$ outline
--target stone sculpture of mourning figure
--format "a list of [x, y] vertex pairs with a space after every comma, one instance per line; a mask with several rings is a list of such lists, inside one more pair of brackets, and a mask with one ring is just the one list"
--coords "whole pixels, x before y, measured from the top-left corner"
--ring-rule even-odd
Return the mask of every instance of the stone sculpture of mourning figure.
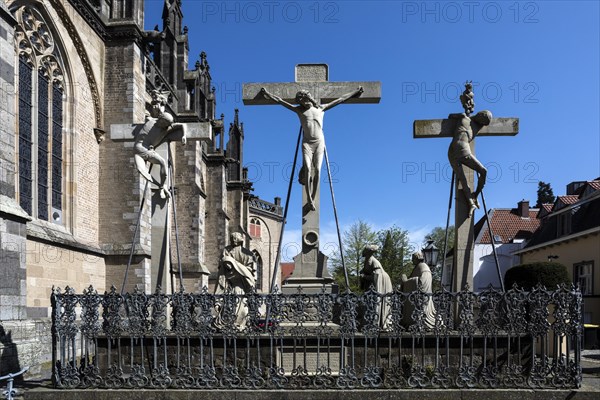
[[[256, 282], [256, 264], [254, 255], [250, 250], [242, 246], [243, 242], [243, 234], [236, 232], [231, 235], [231, 244], [224, 249], [222, 253], [218, 268], [218, 281], [215, 290], [215, 294], [234, 294], [239, 295], [234, 310], [229, 310], [221, 305], [217, 305], [217, 314], [216, 323], [217, 327], [222, 327], [228, 325], [233, 319], [235, 325], [241, 329], [246, 326], [246, 317], [248, 313], [247, 302], [241, 295], [250, 293], [254, 290]], [[232, 311], [235, 313], [235, 320], [232, 315], [225, 314]]]
[[[433, 282], [432, 275], [430, 268], [424, 261], [424, 257], [422, 251], [417, 251], [412, 256], [412, 260], [414, 268], [409, 278], [403, 273], [401, 277], [403, 283], [402, 286], [403, 292], [410, 293], [420, 291], [428, 294], [432, 293], [432, 286]], [[431, 296], [426, 296], [422, 306], [422, 316], [423, 328], [428, 329], [433, 329], [435, 325], [435, 307]], [[416, 323], [415, 316], [421, 314], [415, 311], [415, 305], [411, 302], [409, 297], [405, 304], [403, 314], [403, 325], [407, 328]]]
[[[378, 260], [374, 256], [379, 249], [377, 245], [367, 245], [362, 252], [364, 259], [364, 266], [360, 272], [361, 276], [361, 288], [366, 291], [372, 288], [382, 296], [393, 291], [393, 286], [390, 278]], [[389, 327], [390, 323], [388, 316], [391, 310], [388, 298], [384, 296], [381, 300], [380, 306], [375, 310], [379, 315], [378, 319], [380, 328], [385, 329]]]

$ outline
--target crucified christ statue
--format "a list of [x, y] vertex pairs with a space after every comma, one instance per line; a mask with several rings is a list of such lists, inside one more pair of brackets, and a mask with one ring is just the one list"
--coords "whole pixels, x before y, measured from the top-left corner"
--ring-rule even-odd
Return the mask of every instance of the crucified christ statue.
[[320, 173], [325, 147], [325, 143], [323, 131], [323, 120], [325, 111], [350, 99], [363, 93], [363, 88], [359, 87], [354, 91], [346, 94], [337, 99], [326, 104], [320, 105], [307, 90], [301, 90], [297, 92], [295, 99], [299, 105], [295, 106], [287, 102], [278, 96], [270, 93], [263, 87], [261, 90], [262, 95], [266, 98], [274, 101], [297, 114], [300, 120], [303, 132], [302, 150], [303, 156], [303, 165], [300, 171], [299, 178], [299, 183], [305, 186], [308, 201], [307, 205], [310, 210], [315, 211], [314, 200], [317, 194], [319, 185]]

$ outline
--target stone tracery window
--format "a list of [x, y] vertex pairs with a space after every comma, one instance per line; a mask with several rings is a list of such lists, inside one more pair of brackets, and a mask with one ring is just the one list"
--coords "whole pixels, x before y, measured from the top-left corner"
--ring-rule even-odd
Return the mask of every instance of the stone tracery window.
[[19, 23], [16, 29], [16, 46], [19, 57], [18, 96], [18, 141], [19, 201], [22, 208], [33, 217], [56, 222], [60, 222], [63, 205], [63, 174], [64, 150], [63, 129], [65, 117], [64, 97], [64, 79], [62, 58], [53, 36], [41, 14], [34, 7], [24, 6], [16, 11], [16, 16]]

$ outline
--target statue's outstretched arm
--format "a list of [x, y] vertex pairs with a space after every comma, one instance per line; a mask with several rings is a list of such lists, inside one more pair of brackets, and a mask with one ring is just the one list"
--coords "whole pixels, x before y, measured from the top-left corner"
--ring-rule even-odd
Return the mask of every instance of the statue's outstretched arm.
[[173, 136], [173, 139], [182, 141], [180, 142], [185, 145], [187, 142], [187, 132], [186, 125], [183, 123], [173, 123], [169, 129], [167, 134]]
[[330, 109], [342, 103], [355, 96], [362, 94], [364, 90], [363, 89], [361, 85], [361, 87], [354, 91], [346, 94], [337, 99], [332, 101], [332, 102], [322, 105], [323, 112], [324, 111]]
[[270, 99], [292, 111], [296, 112], [296, 107], [293, 105], [287, 102], [278, 96], [270, 93], [263, 87], [264, 88], [261, 88], [260, 92], [266, 99]]

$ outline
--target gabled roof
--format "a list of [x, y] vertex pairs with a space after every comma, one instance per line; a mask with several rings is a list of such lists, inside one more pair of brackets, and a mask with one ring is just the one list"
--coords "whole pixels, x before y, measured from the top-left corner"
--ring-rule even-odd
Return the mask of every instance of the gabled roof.
[[[529, 239], [539, 226], [541, 221], [536, 217], [539, 210], [535, 208], [529, 209], [528, 217], [522, 218], [517, 209], [502, 209], [498, 208], [489, 210], [492, 231], [493, 235], [501, 237], [501, 243], [511, 243], [513, 239]], [[487, 220], [484, 215], [476, 224], [475, 229], [476, 244], [490, 244], [492, 243], [487, 226]]]
[[600, 180], [597, 180], [593, 181], [587, 182], [587, 185], [591, 186], [592, 188], [596, 190], [600, 190]]
[[[596, 195], [600, 190], [600, 179], [597, 178], [589, 181], [576, 181], [567, 185], [567, 194], [570, 190], [570, 194], [559, 196], [557, 196], [554, 203], [549, 210], [547, 204], [543, 204], [543, 207], [538, 215], [538, 218], [542, 218], [551, 213], [557, 212], [568, 206], [572, 206], [581, 201], [587, 200]], [[577, 185], [575, 190], [573, 187]]]
[[536, 217], [539, 219], [540, 219], [547, 215], [552, 211], [553, 205], [552, 203], [544, 203], [540, 209]]
[[562, 208], [567, 205], [575, 204], [579, 199], [579, 195], [565, 195], [561, 196], [558, 196], [554, 204], [553, 211], [556, 211]]
[[[567, 213], [571, 213], [569, 234], [574, 234], [585, 231], [600, 226], [600, 196], [590, 201], [583, 201], [581, 206], [572, 208], [571, 211], [564, 211]], [[528, 248], [552, 241], [560, 237], [558, 230], [558, 220], [564, 213], [547, 215], [542, 224], [525, 247]]]
[[586, 198], [598, 191], [600, 191], [600, 181], [596, 180], [594, 181], [590, 181], [586, 182], [586, 184], [581, 187], [579, 193], [578, 192], [580, 200], [581, 199]]

